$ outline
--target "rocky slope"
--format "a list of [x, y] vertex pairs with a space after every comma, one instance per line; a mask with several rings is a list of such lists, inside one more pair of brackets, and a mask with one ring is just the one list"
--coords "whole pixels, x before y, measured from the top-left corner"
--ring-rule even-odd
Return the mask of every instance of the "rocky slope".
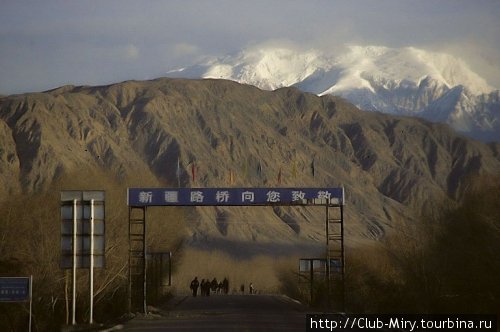
[[[399, 221], [410, 222], [420, 212], [430, 209], [438, 202], [459, 199], [470, 177], [478, 175], [498, 175], [500, 168], [500, 145], [483, 143], [461, 136], [447, 126], [411, 118], [363, 112], [341, 98], [327, 95], [320, 97], [292, 88], [284, 88], [271, 92], [225, 80], [193, 80], [164, 78], [151, 81], [131, 81], [107, 86], [89, 87], [66, 86], [48, 92], [6, 96], [0, 100], [0, 199], [14, 192], [30, 193], [44, 189], [58, 176], [89, 168], [106, 168], [121, 176], [125, 184], [132, 186], [177, 186], [176, 167], [180, 159], [182, 186], [284, 186], [344, 186], [347, 194], [346, 219], [349, 244], [382, 236]], [[197, 245], [208, 244], [225, 249], [257, 243], [261, 251], [286, 252], [292, 247], [305, 250], [321, 248], [324, 242], [324, 210], [320, 208], [236, 208], [199, 208], [189, 221], [190, 240]], [[134, 184], [128, 180], [131, 174], [142, 174], [154, 177], [158, 181]], [[195, 180], [191, 178], [191, 166], [194, 162], [196, 173]], [[315, 164], [315, 176], [311, 172], [310, 166], [313, 159]], [[283, 177], [278, 184], [280, 168]]]
[[363, 110], [376, 111], [398, 115], [418, 116], [434, 122], [447, 123], [458, 131], [480, 140], [500, 142], [500, 112], [499, 91], [488, 85], [486, 81], [470, 69], [465, 62], [460, 59], [447, 54], [431, 52], [412, 47], [400, 48], [390, 48], [379, 46], [362, 46], [350, 45], [346, 50], [327, 53], [315, 49], [305, 51], [291, 48], [262, 46], [246, 49], [236, 54], [211, 59], [189, 67], [169, 72], [169, 76], [176, 77], [229, 79], [269, 90], [287, 86], [295, 86], [304, 91], [320, 95], [332, 94], [344, 97]]

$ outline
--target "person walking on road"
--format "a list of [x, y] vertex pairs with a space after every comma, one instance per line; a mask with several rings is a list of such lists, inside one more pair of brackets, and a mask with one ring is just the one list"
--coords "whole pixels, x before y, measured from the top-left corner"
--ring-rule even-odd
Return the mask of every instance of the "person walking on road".
[[216, 278], [214, 276], [214, 278], [211, 282], [210, 287], [212, 292], [215, 293], [217, 292], [218, 283]]
[[199, 282], [196, 276], [191, 282], [190, 287], [190, 289], [192, 290], [192, 294], [194, 298], [195, 296], [196, 298], [199, 285]]

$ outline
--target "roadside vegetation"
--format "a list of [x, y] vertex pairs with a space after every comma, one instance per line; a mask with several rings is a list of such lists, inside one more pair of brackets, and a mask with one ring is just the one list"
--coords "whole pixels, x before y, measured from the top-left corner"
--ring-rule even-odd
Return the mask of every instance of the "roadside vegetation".
[[[500, 305], [500, 259], [500, 178], [477, 180], [458, 205], [450, 207], [443, 204], [435, 214], [426, 211], [419, 222], [410, 225], [404, 222], [397, 223], [392, 234], [382, 241], [348, 250], [346, 260], [346, 308], [348, 312], [365, 313], [496, 313]], [[130, 180], [125, 183], [106, 173], [68, 175], [47, 190], [30, 196], [13, 196], [0, 204], [0, 276], [33, 276], [33, 331], [58, 331], [68, 320], [71, 295], [70, 274], [60, 268], [60, 190], [106, 190], [106, 269], [95, 269], [95, 281], [94, 320], [103, 323], [115, 320], [127, 312], [128, 214], [126, 203], [126, 187], [141, 184], [159, 185], [154, 178]], [[267, 256], [257, 256], [241, 261], [224, 252], [181, 247], [186, 233], [185, 211], [180, 207], [168, 210], [148, 208], [148, 251], [172, 251], [174, 259], [173, 291], [183, 294], [189, 291], [188, 284], [193, 277], [223, 280], [226, 276], [230, 282], [230, 292], [238, 292], [242, 283], [247, 293], [250, 281], [260, 293], [281, 292], [319, 309], [325, 307], [326, 284], [316, 283], [311, 301], [308, 285], [298, 282], [297, 269], [298, 257], [274, 258]], [[0, 331], [26, 330], [28, 319], [28, 305], [23, 303], [0, 303]], [[78, 270], [77, 322], [88, 322], [88, 270]], [[339, 304], [336, 297], [331, 306], [338, 308]], [[334, 291], [339, 289], [339, 285], [333, 285]]]
[[[346, 311], [358, 313], [497, 313], [500, 306], [500, 260], [498, 256], [500, 249], [500, 178], [478, 179], [464, 197], [460, 204], [453, 207], [442, 205], [437, 212], [426, 211], [416, 224], [401, 223], [395, 226], [395, 231], [383, 241], [371, 245], [348, 250], [346, 260]], [[294, 272], [289, 271], [281, 274], [285, 292], [307, 303], [311, 303], [308, 285], [302, 285], [292, 281], [297, 280]], [[324, 306], [326, 285], [318, 282], [314, 287], [312, 304], [315, 308]]]
[[[61, 225], [60, 212], [60, 190], [106, 190], [106, 265], [104, 269], [94, 269], [94, 321], [101, 322], [115, 320], [127, 312], [128, 262], [128, 212], [126, 204], [126, 188], [137, 183], [149, 183], [153, 186], [158, 185], [154, 179], [142, 179], [130, 180], [125, 183], [112, 175], [104, 173], [79, 173], [64, 177], [47, 190], [33, 195], [25, 195], [13, 196], [0, 203], [0, 276], [33, 276], [33, 331], [57, 331], [67, 322], [71, 314], [71, 278], [69, 270], [65, 271], [60, 268], [60, 229]], [[149, 251], [175, 251], [179, 250], [184, 234], [183, 212], [179, 209], [173, 207], [167, 216], [156, 208], [148, 212], [148, 229]], [[28, 330], [28, 303], [0, 303], [0, 331], [13, 331]], [[88, 270], [79, 269], [77, 273], [77, 322], [81, 323], [88, 322], [89, 295]]]

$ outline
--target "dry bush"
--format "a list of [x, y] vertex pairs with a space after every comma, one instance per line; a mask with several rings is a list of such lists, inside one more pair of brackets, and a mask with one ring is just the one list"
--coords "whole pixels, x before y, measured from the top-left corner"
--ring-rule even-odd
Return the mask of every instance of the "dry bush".
[[386, 250], [382, 244], [378, 242], [373, 242], [372, 244], [354, 248], [347, 249], [346, 264], [346, 308], [348, 311], [372, 313], [377, 313], [387, 311], [387, 303], [390, 303], [399, 296], [394, 290], [394, 284], [398, 283], [398, 277], [396, 268], [389, 258]]
[[[157, 182], [152, 178], [125, 180], [116, 178], [105, 172], [83, 172], [65, 176], [55, 183], [46, 191], [30, 195], [19, 195], [2, 202], [0, 209], [0, 275], [5, 276], [26, 276], [33, 275], [33, 297], [34, 331], [57, 330], [67, 321], [66, 300], [71, 297], [68, 273], [60, 269], [60, 190], [106, 190], [106, 265], [104, 269], [94, 269], [94, 320], [103, 322], [121, 315], [127, 310], [128, 246], [128, 213], [126, 203], [126, 188], [138, 183], [151, 186], [158, 186]], [[176, 221], [169, 224], [160, 223], [153, 225], [148, 233], [149, 250], [179, 248], [184, 233], [182, 215], [174, 208], [168, 215], [168, 219]], [[0, 303], [0, 330], [5, 331], [22, 329], [27, 323], [26, 306]], [[88, 270], [78, 270], [77, 322], [88, 322]]]
[[[26, 276], [33, 275], [33, 305], [35, 330], [50, 328], [55, 326], [46, 324], [46, 320], [52, 320], [57, 326], [63, 319], [59, 314], [64, 297], [63, 292], [64, 276], [59, 267], [60, 235], [60, 225], [58, 197], [47, 194], [48, 195], [27, 197], [23, 196], [13, 197], [0, 208], [0, 213], [2, 217], [0, 233], [4, 235], [0, 243], [0, 268], [3, 276]], [[12, 305], [8, 304], [2, 304], [3, 312], [7, 317], [0, 316], [0, 324], [5, 323], [5, 318], [16, 321], [9, 329], [15, 330], [27, 320], [27, 314], [12, 312]], [[5, 326], [0, 325], [2, 330]]]
[[373, 248], [363, 247], [357, 248], [349, 253], [347, 263], [348, 309], [355, 312], [397, 313], [496, 313], [500, 305], [500, 261], [497, 256], [500, 251], [500, 182], [496, 179], [478, 179], [458, 206], [441, 205], [440, 213], [429, 214], [413, 225], [399, 225], [395, 234]]
[[[497, 313], [500, 306], [500, 261], [497, 256], [500, 250], [500, 178], [482, 178], [469, 185], [469, 189], [459, 204], [442, 203], [437, 211], [427, 211], [417, 223], [396, 222], [392, 234], [383, 241], [360, 245], [346, 250], [346, 308], [347, 312], [369, 313]], [[319, 308], [324, 305], [318, 297], [310, 299], [308, 286], [304, 287], [297, 282], [296, 271], [290, 270], [284, 272], [281, 278], [283, 285], [282, 289], [289, 295]], [[313, 294], [321, 293], [323, 285], [318, 284]]]
[[330, 293], [332, 296], [328, 299], [328, 284], [326, 280], [321, 278], [317, 274], [311, 286], [310, 279], [302, 278], [297, 271], [297, 267], [294, 269], [288, 268], [280, 270], [279, 279], [281, 284], [279, 289], [281, 293], [300, 302], [308, 305], [316, 309], [328, 310], [341, 307], [341, 284], [335, 280], [331, 280], [330, 285]]
[[500, 260], [498, 256], [500, 249], [500, 178], [483, 178], [474, 183], [472, 191], [465, 196], [463, 203], [460, 207], [446, 212], [440, 220], [440, 231], [437, 235], [432, 247], [433, 256], [428, 259], [434, 258], [435, 273], [441, 277], [441, 281], [439, 297], [435, 299], [436, 306], [441, 310], [457, 312], [484, 313], [497, 313], [500, 306]]

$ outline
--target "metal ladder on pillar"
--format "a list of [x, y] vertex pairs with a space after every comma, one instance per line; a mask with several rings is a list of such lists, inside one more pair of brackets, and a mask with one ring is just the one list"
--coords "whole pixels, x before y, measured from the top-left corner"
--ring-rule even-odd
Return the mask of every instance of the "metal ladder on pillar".
[[138, 311], [147, 312], [146, 295], [146, 239], [146, 207], [133, 207], [129, 207], [129, 287], [128, 291], [129, 299], [129, 312]]
[[[345, 286], [344, 282], [345, 272], [345, 261], [344, 238], [343, 209], [343, 205], [333, 205], [327, 204], [326, 209], [326, 219], [327, 251], [327, 271], [329, 284], [337, 285], [331, 294], [339, 301], [342, 311], [345, 307]], [[338, 287], [342, 288], [339, 291]]]

